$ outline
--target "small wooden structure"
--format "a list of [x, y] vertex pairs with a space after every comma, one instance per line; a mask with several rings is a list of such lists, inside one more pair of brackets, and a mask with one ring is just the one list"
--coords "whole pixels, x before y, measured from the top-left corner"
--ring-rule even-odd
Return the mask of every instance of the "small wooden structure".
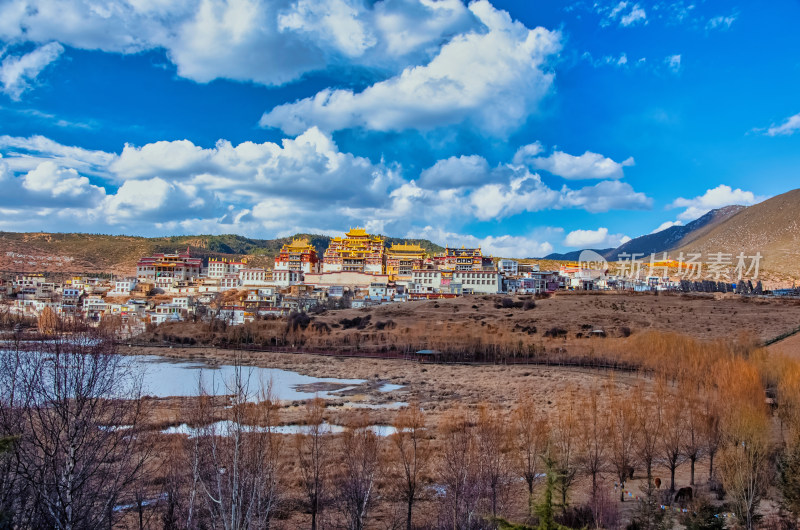
[[427, 362], [440, 362], [443, 355], [441, 351], [425, 349], [417, 351], [415, 355], [417, 359], [420, 363]]

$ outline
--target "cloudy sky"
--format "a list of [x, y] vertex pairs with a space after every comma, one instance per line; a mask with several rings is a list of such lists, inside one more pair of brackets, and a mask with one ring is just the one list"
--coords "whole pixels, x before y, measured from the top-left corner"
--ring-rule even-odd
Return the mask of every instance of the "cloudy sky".
[[695, 219], [710, 209], [730, 204], [751, 204], [799, 186], [800, 166], [800, 2], [794, 0], [749, 1], [671, 0], [609, 1], [309, 0], [3, 0], [0, 11], [0, 231], [64, 231], [148, 235], [234, 233], [266, 239], [301, 232], [337, 234], [357, 225], [395, 237], [426, 237], [442, 244], [479, 244], [496, 255], [526, 257], [579, 248], [615, 246], [624, 240]]

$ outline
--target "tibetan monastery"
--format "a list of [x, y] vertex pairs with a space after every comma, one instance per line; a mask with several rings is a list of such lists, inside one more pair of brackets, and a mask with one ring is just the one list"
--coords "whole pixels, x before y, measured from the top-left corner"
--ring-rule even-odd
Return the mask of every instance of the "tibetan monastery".
[[342, 238], [338, 237], [332, 239], [328, 248], [324, 254], [322, 272], [360, 272], [379, 275], [384, 273], [386, 257], [383, 238], [369, 235], [363, 228], [354, 228], [347, 232], [346, 237]]
[[297, 271], [305, 274], [318, 272], [319, 265], [319, 261], [316, 250], [309, 242], [308, 239], [303, 238], [301, 239], [294, 239], [289, 243], [284, 245], [275, 260], [274, 269], [277, 271]]
[[463, 248], [458, 249], [447, 247], [444, 253], [434, 256], [433, 261], [436, 268], [438, 269], [458, 271], [477, 271], [494, 268], [492, 258], [483, 256], [480, 247], [476, 248]]
[[186, 252], [169, 254], [160, 253], [147, 257], [142, 257], [137, 264], [137, 279], [141, 282], [151, 282], [161, 285], [171, 285], [173, 281], [189, 280], [200, 276], [203, 268], [202, 259], [191, 257], [188, 246]]
[[387, 250], [386, 267], [386, 274], [393, 280], [410, 280], [412, 275], [412, 271], [416, 269], [421, 269], [425, 256], [425, 251], [419, 244], [394, 244]]

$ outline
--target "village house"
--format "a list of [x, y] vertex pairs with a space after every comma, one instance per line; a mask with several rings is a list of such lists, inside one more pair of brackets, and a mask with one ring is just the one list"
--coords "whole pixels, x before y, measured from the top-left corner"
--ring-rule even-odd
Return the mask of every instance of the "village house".
[[108, 293], [109, 296], [130, 296], [131, 292], [136, 288], [137, 284], [137, 278], [125, 278], [123, 279], [115, 280], [113, 283], [113, 288]]
[[515, 277], [519, 275], [519, 264], [517, 261], [509, 259], [500, 259], [497, 263], [497, 270], [502, 274], [508, 277]]
[[141, 258], [137, 264], [137, 280], [152, 283], [157, 287], [166, 288], [171, 286], [174, 281], [200, 278], [203, 267], [201, 258], [192, 258], [187, 247], [186, 252], [182, 253], [165, 254], [161, 253]]
[[102, 297], [95, 295], [84, 297], [83, 302], [83, 314], [90, 320], [95, 321], [99, 321], [106, 312], [108, 308], [108, 305]]
[[302, 283], [303, 273], [295, 270], [283, 270], [273, 269], [273, 279], [272, 283], [277, 286], [286, 287]]
[[219, 279], [219, 290], [224, 291], [233, 289], [237, 289], [241, 286], [241, 282], [238, 273], [228, 273]]
[[209, 258], [206, 275], [209, 278], [223, 278], [229, 275], [238, 275], [240, 270], [246, 268], [247, 261], [243, 259], [241, 260], [222, 258]]
[[239, 276], [239, 285], [243, 287], [257, 287], [271, 285], [273, 280], [273, 275], [271, 271], [261, 268], [244, 268], [239, 270], [238, 274]]
[[461, 284], [464, 292], [468, 292], [486, 294], [495, 294], [502, 291], [502, 285], [500, 273], [495, 270], [466, 270], [462, 271], [453, 271], [451, 283], [455, 284]]

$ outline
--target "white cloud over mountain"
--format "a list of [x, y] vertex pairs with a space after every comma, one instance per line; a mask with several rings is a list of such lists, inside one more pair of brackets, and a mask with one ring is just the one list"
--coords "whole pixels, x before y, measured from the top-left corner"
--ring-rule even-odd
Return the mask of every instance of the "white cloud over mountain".
[[[372, 230], [397, 234], [416, 233], [428, 226], [438, 226], [449, 234], [470, 223], [501, 219], [527, 212], [563, 209], [582, 209], [590, 212], [651, 207], [651, 199], [620, 180], [604, 180], [592, 186], [553, 188], [524, 166], [504, 162], [493, 167], [480, 156], [470, 155], [440, 160], [417, 175], [405, 175], [402, 166], [372, 161], [341, 151], [330, 135], [313, 127], [293, 139], [262, 143], [244, 142], [235, 146], [223, 139], [207, 149], [186, 140], [155, 142], [141, 146], [125, 145], [119, 154], [66, 146], [43, 137], [0, 137], [0, 177], [6, 190], [17, 190], [0, 203], [6, 216], [0, 227], [8, 229], [39, 229], [43, 217], [30, 214], [59, 206], [69, 214], [69, 229], [101, 225], [109, 231], [147, 233], [156, 231], [197, 229], [207, 232], [234, 232], [253, 235], [282, 234], [306, 230], [337, 232], [347, 225], [367, 222]], [[546, 254], [553, 249], [545, 239], [518, 239], [495, 236], [484, 240], [501, 254], [518, 243], [532, 255]]]
[[729, 186], [725, 185], [720, 185], [714, 188], [709, 189], [702, 195], [690, 199], [682, 198], [678, 198], [669, 205], [668, 208], [685, 208], [685, 210], [678, 215], [678, 221], [691, 221], [698, 218], [713, 209], [719, 208], [730, 205], [741, 205], [748, 206], [763, 201], [764, 197], [757, 196], [752, 192], [739, 189], [733, 189]]
[[475, 236], [451, 232], [428, 225], [420, 229], [416, 229], [408, 232], [405, 237], [428, 239], [442, 246], [448, 245], [452, 247], [464, 246], [473, 248], [479, 247], [487, 254], [502, 257], [541, 257], [553, 252], [553, 246], [545, 239], [555, 237], [560, 234], [561, 229], [555, 228], [546, 228], [539, 233], [528, 236], [489, 236], [481, 238]]
[[572, 231], [565, 236], [564, 244], [569, 247], [580, 248], [615, 248], [632, 239], [628, 236], [623, 234], [610, 234], [608, 228], [602, 227], [595, 230], [587, 230], [581, 229]]

